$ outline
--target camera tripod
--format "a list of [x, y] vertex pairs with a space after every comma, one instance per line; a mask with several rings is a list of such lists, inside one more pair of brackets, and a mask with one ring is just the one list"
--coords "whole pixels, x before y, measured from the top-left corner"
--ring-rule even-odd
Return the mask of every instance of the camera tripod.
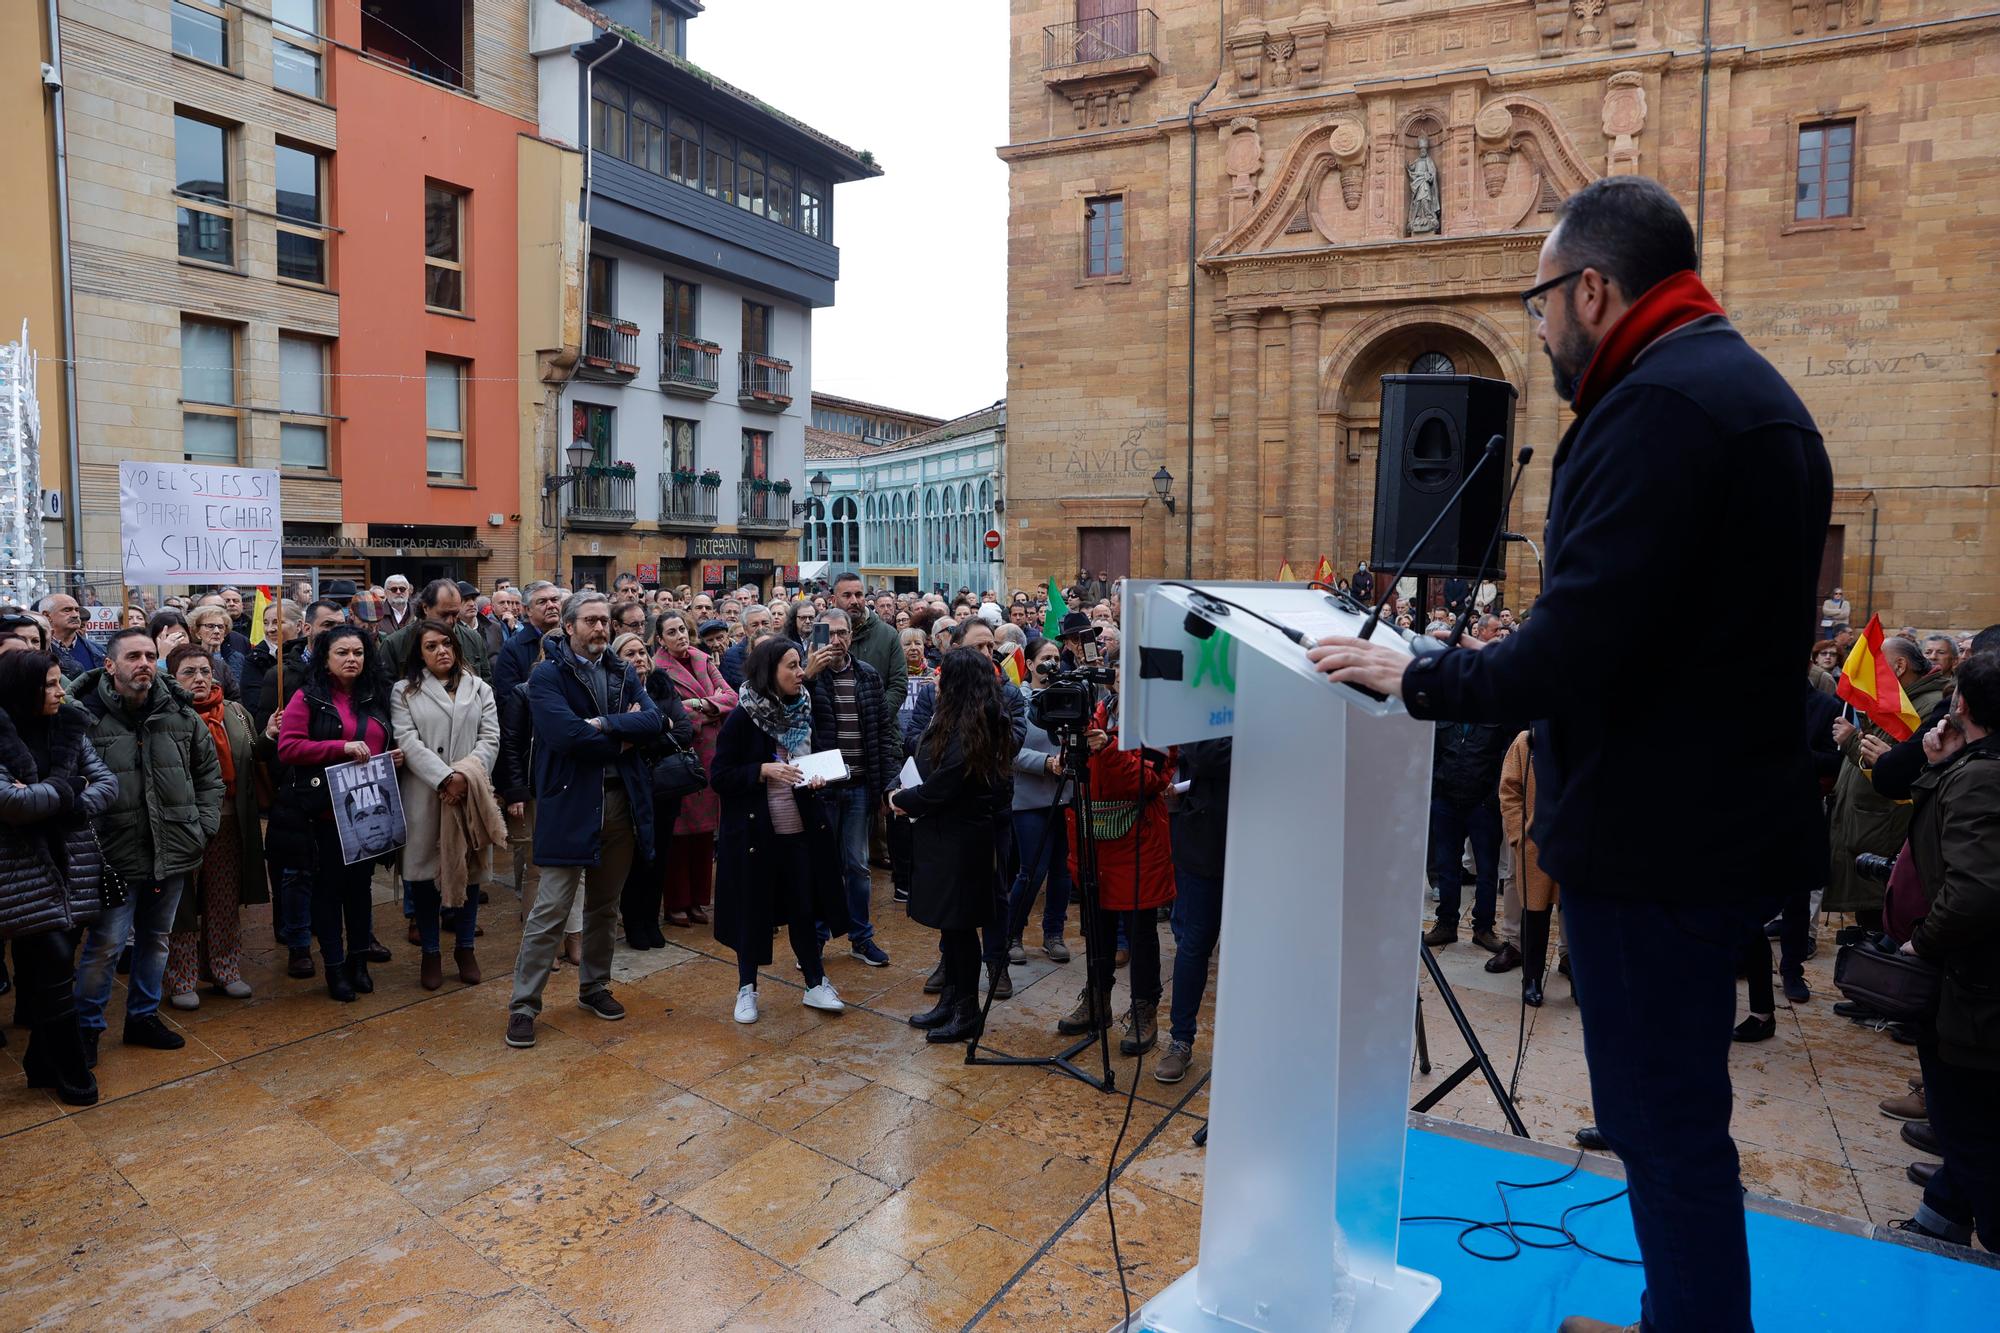
[[[1058, 733], [1062, 769], [1055, 796], [1048, 807], [1042, 843], [1035, 850], [1034, 860], [1023, 863], [1040, 865], [1049, 840], [1058, 836], [1065, 808], [1074, 815], [1077, 829], [1077, 872], [1073, 889], [1078, 902], [1082, 932], [1086, 1003], [1094, 993], [1091, 982], [1091, 942], [1097, 934], [1098, 888], [1096, 841], [1092, 832], [1088, 750], [1080, 730], [1068, 727]], [[1105, 1026], [1085, 1034], [1054, 1056], [981, 1055], [979, 1047], [994, 999], [990, 984], [982, 1005], [980, 1031], [967, 1043], [966, 1065], [1051, 1067], [1104, 1092], [1115, 1092], [1115, 1073], [1111, 1062], [1108, 1014]], [[1094, 1075], [1074, 1061], [1094, 1044], [1099, 1047], [1102, 1075]], [[1011, 935], [1011, 919], [995, 923], [995, 929]], [[1065, 789], [1070, 795], [1065, 807]]]
[[[1514, 1135], [1526, 1138], [1531, 1136], [1458, 1001], [1448, 980], [1444, 975], [1429, 944], [1420, 940], [1420, 956], [1448, 1011], [1471, 1053], [1466, 1061], [1412, 1106], [1412, 1112], [1426, 1113], [1475, 1071], [1484, 1076]], [[1432, 1068], [1419, 993], [1415, 1021], [1419, 1071], [1428, 1074]]]

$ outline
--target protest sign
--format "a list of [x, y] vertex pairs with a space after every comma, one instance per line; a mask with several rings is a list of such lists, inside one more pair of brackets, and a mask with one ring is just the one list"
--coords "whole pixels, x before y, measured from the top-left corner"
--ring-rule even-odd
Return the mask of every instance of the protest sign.
[[326, 775], [344, 863], [350, 865], [382, 855], [404, 844], [407, 834], [396, 771], [392, 758], [386, 752], [363, 761], [327, 766]]
[[125, 584], [275, 584], [281, 581], [282, 528], [278, 478], [276, 470], [128, 461], [119, 464], [122, 567]]

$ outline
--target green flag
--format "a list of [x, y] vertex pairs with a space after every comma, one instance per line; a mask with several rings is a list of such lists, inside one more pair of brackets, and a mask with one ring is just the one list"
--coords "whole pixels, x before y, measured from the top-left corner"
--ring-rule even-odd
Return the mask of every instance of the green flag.
[[1053, 577], [1048, 579], [1048, 606], [1043, 628], [1045, 638], [1054, 639], [1058, 637], [1060, 623], [1063, 617], [1068, 611], [1068, 607], [1059, 590]]

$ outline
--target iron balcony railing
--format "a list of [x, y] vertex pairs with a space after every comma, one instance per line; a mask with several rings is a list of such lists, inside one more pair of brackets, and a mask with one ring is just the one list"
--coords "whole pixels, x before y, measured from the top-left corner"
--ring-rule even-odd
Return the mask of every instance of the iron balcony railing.
[[660, 386], [664, 391], [690, 396], [710, 397], [719, 389], [719, 345], [666, 332], [660, 337]]
[[744, 477], [739, 482], [739, 526], [771, 527], [788, 530], [792, 524], [792, 505], [789, 491], [770, 489], [770, 483]]
[[638, 326], [609, 315], [592, 313], [587, 317], [584, 340], [582, 373], [591, 378], [629, 380], [637, 373]]
[[1075, 22], [1045, 27], [1045, 70], [1152, 54], [1155, 49], [1156, 15], [1149, 9], [1134, 9]]
[[636, 476], [588, 467], [577, 471], [571, 485], [567, 516], [570, 523], [578, 525], [629, 525], [636, 522]]
[[698, 528], [713, 528], [718, 523], [718, 498], [720, 487], [705, 484], [698, 480], [680, 480], [670, 475], [660, 477], [660, 498], [659, 521], [663, 527]]
[[739, 405], [761, 410], [781, 411], [792, 402], [790, 386], [791, 362], [763, 353], [744, 351], [739, 354]]

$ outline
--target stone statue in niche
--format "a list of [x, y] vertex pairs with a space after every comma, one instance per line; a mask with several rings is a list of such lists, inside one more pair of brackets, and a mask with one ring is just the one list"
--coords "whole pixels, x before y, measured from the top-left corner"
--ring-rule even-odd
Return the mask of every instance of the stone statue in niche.
[[1430, 141], [1428, 135], [1420, 135], [1418, 142], [1418, 155], [1406, 168], [1408, 192], [1408, 232], [1411, 236], [1437, 234], [1440, 224], [1440, 198], [1437, 166], [1430, 154]]

